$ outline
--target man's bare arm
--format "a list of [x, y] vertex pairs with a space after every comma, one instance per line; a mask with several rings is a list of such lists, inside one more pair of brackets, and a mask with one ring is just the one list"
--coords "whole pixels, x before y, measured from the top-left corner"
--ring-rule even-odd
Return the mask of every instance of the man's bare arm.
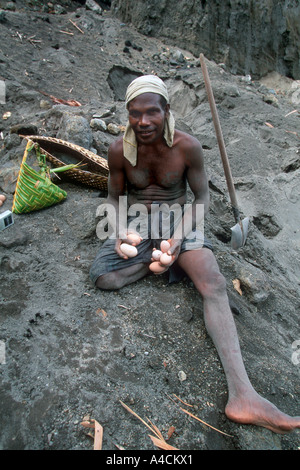
[[126, 182], [125, 181], [125, 175], [123, 167], [123, 162], [122, 153], [120, 153], [121, 144], [118, 140], [109, 146], [108, 157], [109, 172], [108, 183], [108, 192], [107, 203], [108, 207], [111, 206], [115, 209], [111, 214], [108, 213], [108, 219], [110, 224], [114, 231], [115, 236], [118, 238], [121, 233], [126, 227], [120, 226], [119, 215], [119, 205], [120, 197], [125, 195]]
[[137, 243], [131, 239], [127, 238], [128, 232], [132, 233], [134, 231], [127, 229], [127, 198], [122, 199], [126, 194], [126, 175], [124, 167], [123, 149], [122, 140], [121, 138], [109, 146], [108, 157], [109, 170], [108, 187], [108, 196], [106, 201], [107, 207], [107, 215], [108, 221], [113, 230], [113, 233], [116, 239], [115, 250], [119, 256], [125, 259], [129, 258], [120, 250], [120, 245], [124, 242], [135, 245]]

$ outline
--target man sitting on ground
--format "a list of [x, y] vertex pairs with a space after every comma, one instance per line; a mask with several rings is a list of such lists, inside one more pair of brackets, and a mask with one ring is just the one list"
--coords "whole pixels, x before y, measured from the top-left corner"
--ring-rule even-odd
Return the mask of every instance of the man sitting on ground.
[[[182, 216], [182, 226], [195, 228], [199, 223], [196, 206], [204, 207], [204, 216], [207, 212], [209, 205], [209, 192], [201, 145], [194, 137], [175, 129], [173, 116], [170, 110], [167, 88], [157, 76], [148, 75], [136, 79], [129, 85], [126, 95], [126, 104], [129, 116], [125, 134], [110, 146], [108, 160], [110, 170], [107, 201], [115, 210], [114, 214], [119, 214], [120, 198], [127, 195], [128, 205], [141, 204], [150, 212], [154, 203], [185, 206], [187, 199], [187, 183], [194, 196], [194, 202]], [[197, 229], [193, 233], [192, 243], [188, 243], [187, 233], [178, 231], [175, 226], [170, 240], [173, 263], [169, 270], [172, 279], [178, 279], [178, 274], [184, 272], [193, 282], [203, 299], [204, 316], [206, 328], [214, 343], [223, 366], [228, 385], [228, 400], [225, 411], [228, 418], [239, 423], [260, 425], [278, 433], [284, 433], [300, 427], [300, 417], [291, 417], [283, 413], [257, 393], [249, 381], [243, 362], [236, 330], [226, 291], [226, 282], [220, 271], [209, 242], [199, 235]], [[127, 259], [120, 249], [121, 242], [130, 242], [127, 238], [127, 228], [119, 218], [114, 227], [116, 239], [110, 238], [102, 246], [91, 268], [90, 275], [96, 286], [101, 289], [118, 289], [145, 276], [149, 271], [150, 257], [156, 241], [146, 237], [138, 246], [138, 253], [136, 257]]]

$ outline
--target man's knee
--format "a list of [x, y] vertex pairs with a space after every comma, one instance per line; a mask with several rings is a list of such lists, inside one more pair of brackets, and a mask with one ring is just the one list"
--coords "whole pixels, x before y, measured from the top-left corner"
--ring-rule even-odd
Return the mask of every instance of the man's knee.
[[116, 290], [120, 289], [123, 285], [121, 281], [120, 277], [116, 271], [99, 276], [95, 284], [97, 288], [104, 290]]
[[120, 289], [125, 286], [140, 279], [146, 275], [149, 271], [148, 264], [142, 263], [138, 263], [126, 268], [120, 270], [116, 270], [98, 277], [98, 278], [95, 284], [98, 288], [105, 290], [116, 290]]
[[221, 295], [226, 292], [226, 282], [225, 277], [221, 274], [219, 270], [213, 270], [206, 272], [206, 276], [203, 277], [200, 288], [201, 292], [204, 297], [213, 297]]

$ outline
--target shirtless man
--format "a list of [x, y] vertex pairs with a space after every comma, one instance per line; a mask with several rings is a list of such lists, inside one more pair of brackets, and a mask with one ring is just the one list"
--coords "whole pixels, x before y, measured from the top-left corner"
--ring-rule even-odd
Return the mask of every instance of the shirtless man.
[[[183, 215], [183, 221], [197, 225], [195, 205], [204, 205], [204, 213], [208, 212], [209, 200], [208, 184], [204, 168], [202, 148], [198, 140], [174, 128], [174, 121], [170, 109], [166, 87], [157, 76], [143, 76], [133, 81], [127, 89], [126, 104], [128, 111], [128, 122], [125, 134], [110, 146], [108, 160], [110, 170], [107, 202], [118, 210], [120, 197], [127, 194], [129, 205], [136, 203], [144, 204], [149, 211], [154, 201], [171, 205], [178, 202], [181, 206], [186, 203], [186, 189], [188, 183], [194, 195], [194, 202], [189, 211]], [[171, 239], [172, 267], [177, 266], [192, 280], [203, 299], [204, 317], [207, 330], [215, 345], [224, 369], [228, 386], [228, 400], [225, 411], [228, 418], [238, 423], [259, 425], [278, 433], [284, 433], [300, 428], [300, 417], [291, 417], [280, 411], [271, 403], [260, 396], [254, 389], [248, 378], [243, 362], [236, 330], [226, 291], [226, 283], [209, 244], [204, 241], [203, 247], [195, 250], [186, 250], [184, 235], [175, 233]], [[140, 255], [135, 258], [126, 259], [120, 249], [120, 243], [126, 239], [126, 228], [117, 222], [118, 239], [105, 241], [91, 268], [90, 276], [99, 289], [118, 289], [145, 276], [149, 271], [149, 255], [152, 249], [151, 240], [145, 240], [138, 246]]]

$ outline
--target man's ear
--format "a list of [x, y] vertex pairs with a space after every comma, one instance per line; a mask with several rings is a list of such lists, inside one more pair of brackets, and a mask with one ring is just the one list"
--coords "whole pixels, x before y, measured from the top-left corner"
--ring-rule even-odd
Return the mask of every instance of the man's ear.
[[165, 109], [165, 113], [166, 117], [169, 117], [170, 108], [170, 104], [168, 104], [170, 103], [166, 104]]

